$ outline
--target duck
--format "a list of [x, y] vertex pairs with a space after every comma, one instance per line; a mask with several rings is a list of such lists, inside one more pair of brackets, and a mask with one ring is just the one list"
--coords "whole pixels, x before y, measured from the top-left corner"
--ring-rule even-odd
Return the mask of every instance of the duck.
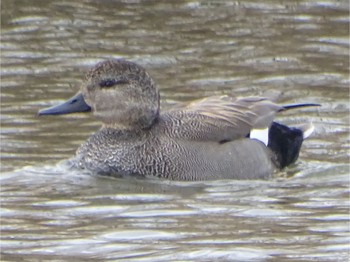
[[285, 105], [279, 105], [265, 97], [235, 97], [226, 95], [206, 97], [180, 106], [175, 106], [163, 112], [160, 111], [160, 94], [155, 82], [148, 72], [139, 64], [123, 59], [107, 59], [96, 64], [88, 73], [78, 93], [63, 103], [39, 111], [37, 115], [57, 115], [91, 111], [95, 117], [102, 122], [102, 127], [80, 146], [72, 160], [74, 168], [87, 170], [97, 174], [113, 176], [128, 176], [155, 177], [172, 180], [193, 181], [228, 179], [270, 179], [280, 170], [294, 163], [298, 158], [303, 141], [312, 133], [314, 126], [309, 123], [299, 127], [290, 127], [274, 121], [277, 113], [291, 109], [309, 106], [319, 106], [319, 104], [308, 103]]

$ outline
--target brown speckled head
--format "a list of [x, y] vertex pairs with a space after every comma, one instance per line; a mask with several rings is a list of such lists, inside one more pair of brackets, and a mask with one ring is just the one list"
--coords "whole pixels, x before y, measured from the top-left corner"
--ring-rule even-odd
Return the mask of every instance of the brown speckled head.
[[141, 129], [150, 127], [159, 115], [159, 93], [154, 82], [148, 73], [140, 66], [129, 61], [113, 59], [104, 61], [99, 63], [87, 73], [86, 79], [81, 88], [85, 100], [88, 105], [92, 107], [95, 116], [101, 120], [105, 126], [114, 127], [120, 129]]

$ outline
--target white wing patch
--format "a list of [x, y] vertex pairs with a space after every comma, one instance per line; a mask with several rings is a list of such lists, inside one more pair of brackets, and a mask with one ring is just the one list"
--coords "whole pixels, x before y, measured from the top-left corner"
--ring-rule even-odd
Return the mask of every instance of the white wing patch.
[[250, 133], [250, 139], [255, 139], [262, 142], [263, 143], [267, 146], [268, 145], [268, 141], [269, 129], [268, 127], [264, 129], [252, 129]]

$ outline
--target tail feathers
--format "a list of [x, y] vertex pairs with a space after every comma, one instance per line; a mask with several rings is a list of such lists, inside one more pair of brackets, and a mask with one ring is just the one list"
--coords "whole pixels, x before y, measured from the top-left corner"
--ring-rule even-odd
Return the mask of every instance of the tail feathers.
[[281, 111], [292, 109], [304, 107], [308, 107], [321, 106], [320, 104], [312, 103], [304, 103], [302, 104], [291, 104], [282, 106], [282, 109], [278, 110]]
[[310, 137], [313, 132], [314, 132], [315, 128], [315, 126], [311, 123], [305, 123], [307, 124], [295, 125], [292, 127], [299, 129], [303, 132], [303, 138], [304, 140]]

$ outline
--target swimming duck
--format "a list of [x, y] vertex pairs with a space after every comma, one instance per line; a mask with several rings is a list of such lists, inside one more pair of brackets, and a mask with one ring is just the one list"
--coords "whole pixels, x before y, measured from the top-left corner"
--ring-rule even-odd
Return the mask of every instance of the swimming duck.
[[128, 175], [154, 176], [174, 180], [190, 180], [195, 181], [221, 179], [266, 179], [271, 177], [274, 171], [285, 167], [296, 161], [304, 138], [312, 132], [313, 126], [308, 124], [302, 128], [292, 128], [272, 121], [277, 113], [288, 109], [305, 106], [314, 106], [318, 104], [302, 104], [282, 106], [276, 104], [266, 98], [260, 97], [235, 98], [227, 96], [208, 97], [183, 106], [160, 112], [160, 97], [154, 81], [144, 68], [134, 62], [118, 59], [110, 59], [99, 63], [89, 71], [80, 91], [65, 103], [38, 111], [40, 115], [52, 115], [91, 111], [103, 124], [101, 129], [94, 134], [78, 149], [73, 161], [76, 167], [90, 170], [99, 174], [120, 176]]

